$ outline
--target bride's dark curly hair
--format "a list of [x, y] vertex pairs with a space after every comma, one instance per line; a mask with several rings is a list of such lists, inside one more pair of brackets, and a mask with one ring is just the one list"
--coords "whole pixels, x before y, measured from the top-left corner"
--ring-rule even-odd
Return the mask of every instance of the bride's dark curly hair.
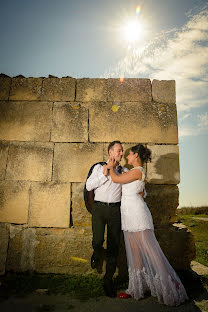
[[148, 162], [148, 159], [151, 163], [151, 153], [150, 149], [149, 149], [141, 144], [139, 144], [137, 145], [132, 147], [131, 150], [134, 154], [137, 153], [138, 153], [139, 156], [142, 162], [142, 163], [147, 162]]

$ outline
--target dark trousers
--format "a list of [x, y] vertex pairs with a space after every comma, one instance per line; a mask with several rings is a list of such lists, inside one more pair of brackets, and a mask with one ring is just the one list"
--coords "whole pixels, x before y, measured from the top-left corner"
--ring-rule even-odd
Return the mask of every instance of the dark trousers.
[[92, 227], [93, 237], [92, 244], [94, 251], [94, 255], [96, 259], [99, 259], [103, 247], [105, 227], [107, 223], [107, 256], [106, 271], [105, 278], [112, 278], [116, 270], [117, 259], [119, 251], [120, 240], [121, 226], [120, 203], [112, 204], [108, 206], [107, 204], [103, 204], [99, 202], [94, 202], [92, 213]]

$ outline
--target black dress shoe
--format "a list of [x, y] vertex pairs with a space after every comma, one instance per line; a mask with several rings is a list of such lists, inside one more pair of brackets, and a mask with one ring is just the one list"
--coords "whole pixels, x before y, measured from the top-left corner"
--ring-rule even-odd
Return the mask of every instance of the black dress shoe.
[[116, 296], [116, 292], [114, 288], [113, 289], [113, 284], [112, 279], [104, 279], [104, 289], [106, 296], [113, 298], [117, 297]]
[[94, 269], [96, 268], [97, 264], [94, 254], [93, 254], [91, 258], [91, 268]]

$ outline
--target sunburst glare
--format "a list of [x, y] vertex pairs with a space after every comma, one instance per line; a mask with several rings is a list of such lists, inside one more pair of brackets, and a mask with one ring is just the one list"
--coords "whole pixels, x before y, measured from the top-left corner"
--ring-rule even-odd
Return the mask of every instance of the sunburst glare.
[[128, 43], [128, 46], [134, 46], [134, 43], [139, 42], [140, 42], [145, 39], [146, 33], [147, 31], [146, 26], [147, 26], [145, 21], [141, 13], [141, 7], [139, 4], [136, 8], [135, 13], [136, 13], [134, 17], [132, 15], [131, 19], [128, 15], [128, 18], [123, 22], [122, 31], [123, 36]]
[[129, 21], [125, 24], [123, 29], [125, 38], [128, 42], [132, 43], [137, 41], [143, 37], [143, 32], [144, 28], [142, 24], [137, 19]]

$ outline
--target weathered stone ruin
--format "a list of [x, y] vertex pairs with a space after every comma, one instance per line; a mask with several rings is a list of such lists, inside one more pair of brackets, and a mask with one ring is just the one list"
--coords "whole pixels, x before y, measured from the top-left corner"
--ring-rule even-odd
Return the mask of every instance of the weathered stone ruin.
[[[130, 147], [138, 143], [145, 143], [152, 150], [152, 162], [146, 165], [146, 188], [148, 194], [146, 200], [153, 216], [156, 236], [164, 252], [175, 269], [187, 269], [195, 255], [195, 248], [192, 233], [183, 225], [176, 223], [176, 210], [178, 205], [179, 159], [175, 82], [144, 79], [75, 79], [70, 77], [60, 78], [25, 78], [21, 76], [11, 78], [1, 74], [0, 79], [0, 274], [10, 271], [21, 272], [27, 271], [59, 273], [86, 274], [91, 272], [90, 259], [92, 253], [91, 240], [91, 217], [85, 207], [83, 199], [83, 187], [90, 166], [98, 161], [107, 160], [107, 145], [114, 140], [121, 140], [126, 156]], [[125, 268], [125, 253], [122, 245], [118, 270]], [[122, 165], [126, 164], [125, 156], [122, 161]]]

